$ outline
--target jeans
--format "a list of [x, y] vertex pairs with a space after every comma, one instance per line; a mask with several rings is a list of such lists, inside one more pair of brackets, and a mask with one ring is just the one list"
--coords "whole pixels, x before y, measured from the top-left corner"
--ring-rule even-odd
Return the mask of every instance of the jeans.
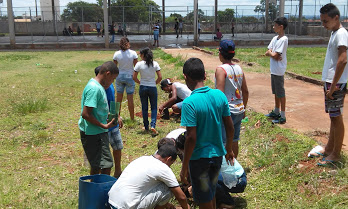
[[221, 179], [218, 180], [218, 183], [216, 189], [216, 200], [217, 204], [219, 204], [223, 203], [229, 205], [234, 205], [234, 201], [230, 194], [228, 193], [243, 193], [247, 184], [247, 179], [245, 171], [242, 176], [238, 179], [238, 182], [236, 186], [230, 189], [224, 185], [223, 180]]
[[140, 85], [139, 89], [139, 93], [142, 106], [142, 111], [143, 123], [146, 130], [150, 129], [149, 128], [148, 113], [148, 100], [150, 100], [151, 110], [151, 127], [154, 128], [155, 128], [156, 124], [157, 114], [157, 89], [156, 87], [146, 86]]

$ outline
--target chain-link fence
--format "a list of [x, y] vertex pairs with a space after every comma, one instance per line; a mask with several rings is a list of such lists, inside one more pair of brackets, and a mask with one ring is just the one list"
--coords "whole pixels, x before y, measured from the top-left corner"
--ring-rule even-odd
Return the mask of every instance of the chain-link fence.
[[[72, 40], [78, 36], [84, 37], [79, 39], [85, 42], [102, 41], [98, 39], [87, 38], [97, 34], [96, 26], [98, 21], [102, 23], [104, 18], [102, 6], [95, 4], [91, 4], [87, 6], [44, 7], [17, 7], [13, 8], [15, 20], [15, 32], [16, 36], [22, 35], [35, 37], [40, 35], [40, 38], [32, 38], [33, 42], [42, 41], [64, 41], [62, 37], [67, 36]], [[109, 30], [114, 28], [116, 34], [123, 35], [128, 34], [151, 35], [154, 24], [158, 22], [160, 25], [162, 34], [171, 34], [175, 33], [174, 27], [176, 18], [179, 20], [184, 35], [188, 37], [193, 34], [193, 23], [194, 15], [193, 6], [177, 6], [165, 7], [165, 12], [159, 5], [144, 5], [134, 6], [112, 5], [108, 8], [109, 16]], [[279, 7], [274, 4], [270, 4], [269, 9], [269, 28], [266, 30], [265, 9], [263, 4], [258, 5], [219, 5], [217, 9], [217, 15], [215, 15], [215, 6], [199, 6], [198, 12], [198, 16], [200, 23], [201, 33], [214, 35], [217, 27], [223, 34], [240, 33], [264, 33], [271, 32], [272, 20], [278, 15]], [[299, 1], [286, 1], [284, 12], [289, 21], [289, 26], [287, 30], [287, 34], [300, 35], [306, 35], [327, 36], [328, 34], [321, 26], [319, 9], [324, 5], [303, 5], [303, 11], [302, 22], [299, 18]], [[6, 36], [9, 32], [7, 13], [7, 8], [2, 7], [0, 10], [0, 35]], [[341, 13], [341, 20], [344, 27], [348, 21], [348, 4], [346, 5], [337, 5]]]

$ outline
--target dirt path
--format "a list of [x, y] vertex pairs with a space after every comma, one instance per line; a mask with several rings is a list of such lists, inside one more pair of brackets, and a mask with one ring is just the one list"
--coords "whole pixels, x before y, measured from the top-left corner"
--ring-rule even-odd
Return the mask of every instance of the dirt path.
[[[292, 129], [313, 137], [325, 144], [327, 143], [330, 124], [329, 118], [324, 109], [323, 93], [322, 87], [287, 77], [286, 78], [285, 85], [287, 100], [286, 115], [287, 119], [287, 123], [281, 126]], [[249, 99], [248, 106], [257, 112], [265, 114], [274, 108], [274, 101], [270, 86], [270, 74], [266, 74], [250, 72], [245, 72], [245, 74], [249, 90]], [[217, 57], [192, 49], [165, 49], [164, 51], [175, 56], [180, 55], [185, 59], [193, 57], [199, 57], [203, 62], [210, 78], [214, 79], [214, 72], [216, 67], [221, 64]], [[348, 132], [347, 127], [348, 121], [348, 117], [345, 115], [344, 120], [346, 127], [343, 149], [348, 151]], [[344, 112], [348, 114], [348, 101], [346, 98], [345, 103]]]

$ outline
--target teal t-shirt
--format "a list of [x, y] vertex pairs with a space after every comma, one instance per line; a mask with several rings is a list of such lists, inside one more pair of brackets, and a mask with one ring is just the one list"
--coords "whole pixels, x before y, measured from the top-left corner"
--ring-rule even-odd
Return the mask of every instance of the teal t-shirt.
[[[107, 118], [109, 109], [108, 106], [107, 98], [105, 90], [100, 84], [99, 81], [98, 83], [94, 78], [90, 79], [83, 92], [81, 102], [81, 113], [82, 115], [83, 107], [85, 106], [89, 107], [93, 107], [92, 115], [100, 122], [104, 124], [107, 124]], [[89, 122], [84, 119], [83, 119], [81, 115], [78, 124], [81, 131], [85, 132], [86, 135], [96, 135], [108, 131], [108, 129], [104, 129]]]
[[221, 123], [223, 123], [223, 117], [230, 116], [230, 112], [227, 99], [223, 92], [219, 90], [210, 88], [206, 86], [206, 87], [199, 88], [192, 91], [191, 95], [183, 101], [182, 109], [181, 126], [192, 127], [197, 127], [197, 139], [195, 147], [190, 160], [196, 160], [202, 158], [206, 158], [219, 157], [225, 155], [226, 151], [222, 141]]

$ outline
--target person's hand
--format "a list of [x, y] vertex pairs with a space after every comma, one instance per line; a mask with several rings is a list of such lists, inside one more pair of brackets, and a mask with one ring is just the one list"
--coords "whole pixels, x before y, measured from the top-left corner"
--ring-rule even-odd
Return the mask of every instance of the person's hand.
[[159, 113], [162, 114], [162, 113], [164, 109], [165, 108], [161, 105], [159, 108]]
[[175, 209], [176, 207], [172, 204], [168, 202], [165, 206], [166, 209]]
[[227, 162], [227, 164], [231, 165], [232, 167], [234, 164], [234, 154], [232, 150], [231, 152], [227, 152], [225, 156], [225, 158]]
[[188, 172], [187, 168], [182, 167], [184, 168], [181, 169], [180, 176], [181, 182], [187, 185], [188, 183], [189, 185], [188, 178]]
[[119, 116], [118, 119], [119, 128], [122, 128], [123, 126], [123, 121], [121, 116]]
[[107, 129], [111, 128], [118, 125], [114, 123], [116, 119], [114, 117], [110, 122], [103, 126], [105, 127], [102, 128]]
[[335, 92], [333, 91], [336, 91], [340, 89], [336, 86], [331, 86], [329, 91], [328, 89], [325, 93], [326, 98], [330, 99], [334, 99], [335, 98], [331, 95]]

